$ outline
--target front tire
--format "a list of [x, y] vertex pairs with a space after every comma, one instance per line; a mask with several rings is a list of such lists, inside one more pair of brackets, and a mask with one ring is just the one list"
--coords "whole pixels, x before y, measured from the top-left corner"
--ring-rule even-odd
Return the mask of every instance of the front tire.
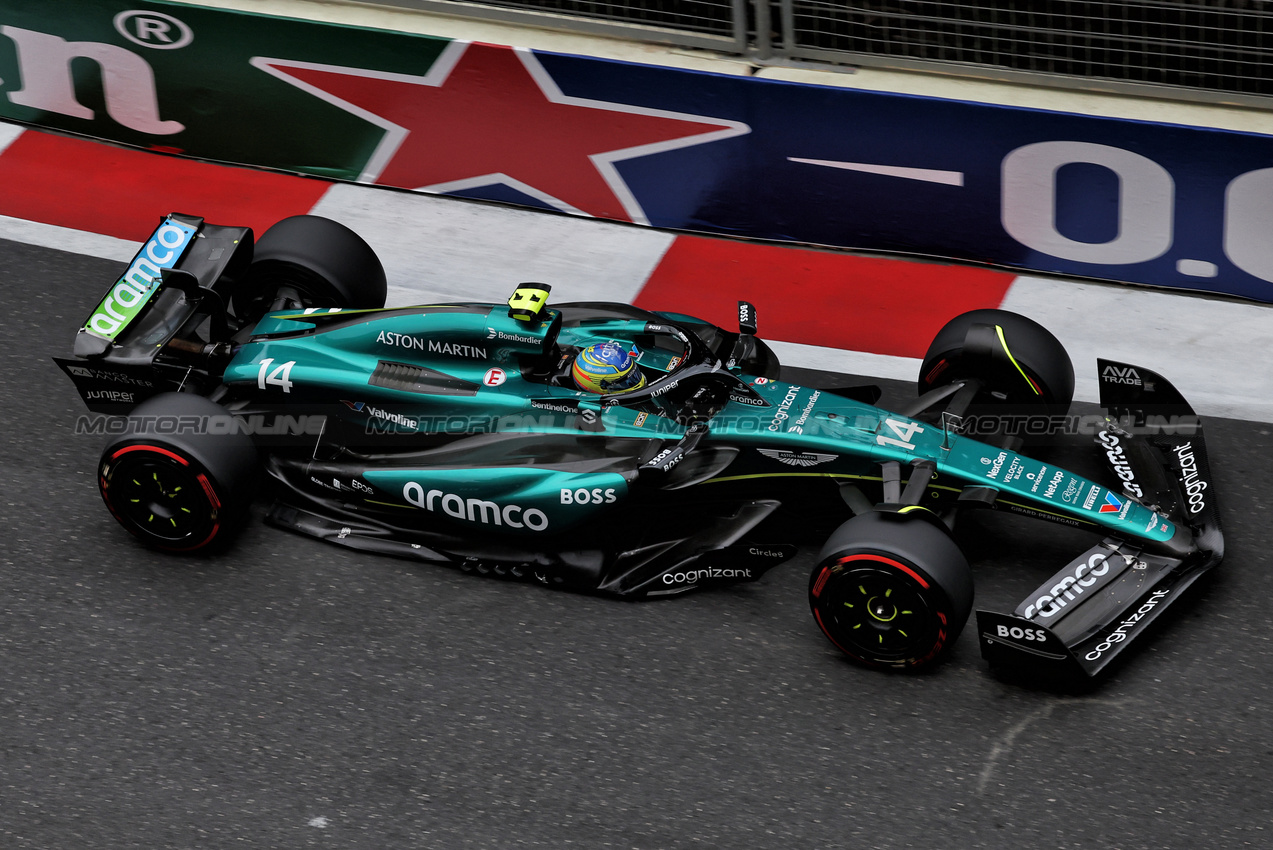
[[109, 510], [123, 527], [147, 545], [169, 552], [188, 552], [205, 549], [225, 539], [238, 526], [250, 502], [258, 465], [257, 451], [250, 437], [236, 431], [228, 411], [210, 400], [192, 394], [164, 393], [147, 400], [133, 411], [131, 430], [112, 439], [102, 453], [98, 470], [99, 490]]
[[[935, 335], [921, 365], [918, 381], [920, 395], [963, 379], [975, 379], [984, 383], [984, 390], [975, 401], [981, 404], [1007, 404], [1059, 416], [1068, 411], [1074, 392], [1074, 371], [1071, 359], [1060, 341], [1043, 326], [1024, 316], [1006, 310], [982, 309], [964, 313], [952, 319]], [[977, 345], [979, 333], [988, 342], [989, 352]]]
[[826, 637], [847, 656], [870, 667], [912, 670], [932, 664], [950, 650], [970, 615], [973, 595], [973, 583], [968, 562], [945, 528], [923, 518], [871, 511], [848, 520], [829, 537], [810, 578], [809, 600], [814, 617]]

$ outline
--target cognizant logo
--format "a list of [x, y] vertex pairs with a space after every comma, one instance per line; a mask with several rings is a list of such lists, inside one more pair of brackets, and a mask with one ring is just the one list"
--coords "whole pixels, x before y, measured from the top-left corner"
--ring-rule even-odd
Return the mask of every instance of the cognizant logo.
[[516, 504], [500, 505], [495, 502], [471, 497], [467, 499], [459, 495], [435, 489], [426, 492], [418, 482], [408, 482], [403, 489], [403, 498], [412, 505], [434, 512], [440, 507], [442, 512], [456, 519], [488, 525], [503, 526], [520, 529], [526, 528], [532, 531], [543, 531], [550, 525], [547, 516], [537, 508], [524, 509]]
[[171, 268], [176, 264], [197, 230], [168, 218], [141, 249], [125, 272], [91, 316], [85, 327], [97, 336], [110, 340], [139, 313], [142, 307], [154, 292], [163, 269]]
[[667, 585], [682, 584], [693, 584], [701, 580], [716, 579], [751, 578], [751, 570], [734, 568], [704, 568], [673, 573], [667, 573], [662, 576], [662, 582]]

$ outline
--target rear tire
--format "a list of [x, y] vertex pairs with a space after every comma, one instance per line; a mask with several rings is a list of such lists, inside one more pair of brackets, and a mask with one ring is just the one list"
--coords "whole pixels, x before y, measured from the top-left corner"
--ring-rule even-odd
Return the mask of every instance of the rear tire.
[[112, 439], [101, 454], [98, 471], [99, 489], [109, 510], [123, 527], [146, 544], [165, 551], [186, 552], [204, 549], [222, 541], [239, 525], [251, 501], [258, 465], [257, 451], [251, 439], [235, 430], [227, 410], [200, 395], [165, 392], [142, 403], [133, 410], [131, 430]]
[[387, 296], [387, 282], [383, 266], [372, 248], [356, 233], [344, 225], [321, 216], [299, 215], [283, 219], [269, 228], [255, 244], [252, 263], [234, 299], [236, 316], [254, 321], [268, 311], [280, 287], [289, 286], [300, 294], [303, 307], [335, 307], [351, 309], [377, 309], [383, 307]]
[[[974, 403], [1020, 406], [1053, 415], [1062, 415], [1067, 412], [1074, 395], [1074, 371], [1071, 359], [1062, 344], [1043, 326], [1024, 316], [1004, 310], [982, 309], [964, 313], [950, 320], [934, 337], [920, 368], [918, 388], [920, 394], [969, 378], [983, 381], [987, 386]], [[1003, 348], [1013, 364], [1002, 371], [988, 372], [985, 360], [967, 356], [968, 333], [976, 324], [1001, 328]]]
[[925, 518], [873, 512], [850, 518], [829, 537], [811, 575], [809, 597], [814, 618], [828, 639], [847, 656], [867, 666], [911, 670], [932, 664], [950, 650], [970, 615], [973, 596], [972, 576], [966, 558], [945, 529]]

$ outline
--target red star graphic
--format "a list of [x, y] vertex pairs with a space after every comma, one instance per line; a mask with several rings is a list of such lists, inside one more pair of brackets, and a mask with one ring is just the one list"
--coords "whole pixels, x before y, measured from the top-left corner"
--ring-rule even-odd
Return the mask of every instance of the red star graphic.
[[648, 224], [643, 210], [613, 165], [618, 161], [748, 133], [745, 123], [565, 96], [530, 50], [453, 41], [423, 77], [257, 57], [251, 61], [257, 67], [384, 128], [387, 132], [360, 177], [364, 181], [434, 192], [446, 192], [502, 183], [565, 211]]

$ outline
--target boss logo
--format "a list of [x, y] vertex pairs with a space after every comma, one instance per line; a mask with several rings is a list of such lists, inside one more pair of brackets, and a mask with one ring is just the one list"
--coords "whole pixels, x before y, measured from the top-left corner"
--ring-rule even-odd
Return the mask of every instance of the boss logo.
[[590, 490], [586, 488], [573, 489], [567, 488], [560, 488], [560, 504], [593, 504], [612, 503], [616, 501], [617, 497], [615, 488], [594, 488]]
[[997, 628], [997, 635], [1001, 638], [1009, 638], [1017, 640], [1021, 640], [1042, 642], [1046, 640], [1047, 632], [1041, 629], [1024, 628], [1015, 626], [1011, 627], [1000, 625]]

